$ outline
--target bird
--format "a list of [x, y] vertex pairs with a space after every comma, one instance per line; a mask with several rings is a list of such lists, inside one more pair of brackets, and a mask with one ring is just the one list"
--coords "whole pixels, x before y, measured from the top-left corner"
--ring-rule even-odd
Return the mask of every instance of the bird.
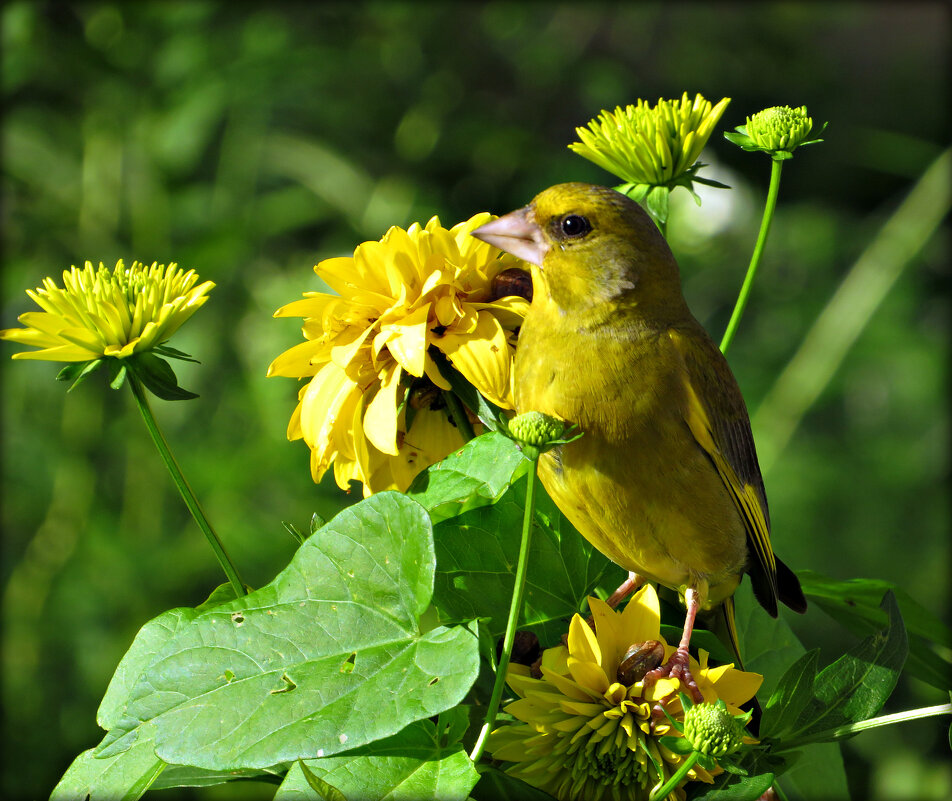
[[688, 308], [682, 292], [679, 267], [658, 227], [639, 204], [614, 189], [582, 183], [562, 183], [543, 190], [526, 206], [486, 223], [472, 235], [529, 263], [532, 277], [532, 301], [518, 334], [514, 366], [515, 412], [538, 411], [579, 427], [583, 435], [540, 456], [537, 472], [545, 489], [571, 523], [597, 549], [630, 574], [608, 601], [614, 606], [645, 580], [676, 590], [686, 609], [681, 641], [666, 663], [652, 671], [650, 682], [664, 676], [679, 679], [699, 701], [700, 695], [689, 665], [690, 641], [698, 612], [719, 609], [736, 659], [742, 666], [732, 595], [748, 573], [757, 600], [772, 617], [778, 617], [778, 601], [802, 614], [807, 605], [796, 575], [772, 551], [767, 501], [745, 402], [726, 359]]

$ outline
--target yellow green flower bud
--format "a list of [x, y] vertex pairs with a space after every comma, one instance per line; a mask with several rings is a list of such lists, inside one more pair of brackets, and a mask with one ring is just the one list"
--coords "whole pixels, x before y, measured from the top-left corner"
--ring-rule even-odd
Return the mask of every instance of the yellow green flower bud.
[[513, 438], [522, 443], [537, 446], [542, 446], [560, 438], [565, 429], [564, 422], [548, 415], [535, 411], [531, 411], [516, 416], [509, 423], [509, 428]]
[[736, 127], [735, 132], [725, 133], [725, 138], [747, 151], [763, 151], [778, 161], [791, 159], [794, 151], [797, 147], [824, 141], [817, 136], [825, 130], [827, 123], [823, 124], [812, 139], [808, 138], [813, 128], [813, 120], [808, 116], [806, 106], [792, 108], [788, 106], [778, 106], [765, 109], [747, 118], [745, 125]]
[[742, 732], [722, 701], [716, 704], [706, 703], [697, 704], [686, 710], [684, 720], [684, 735], [697, 752], [716, 758], [735, 752], [742, 744]]
[[801, 106], [795, 109], [788, 106], [779, 106], [766, 109], [748, 118], [746, 126], [748, 134], [759, 147], [768, 150], [784, 150], [791, 151], [804, 141], [812, 129], [813, 121], [807, 114], [806, 106]]

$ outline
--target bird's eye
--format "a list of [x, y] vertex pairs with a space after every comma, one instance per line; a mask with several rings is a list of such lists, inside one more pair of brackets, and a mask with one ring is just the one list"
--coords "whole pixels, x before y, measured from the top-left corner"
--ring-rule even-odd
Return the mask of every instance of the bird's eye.
[[588, 219], [583, 216], [575, 214], [569, 214], [562, 218], [560, 225], [561, 231], [565, 236], [575, 238], [583, 236], [592, 230]]

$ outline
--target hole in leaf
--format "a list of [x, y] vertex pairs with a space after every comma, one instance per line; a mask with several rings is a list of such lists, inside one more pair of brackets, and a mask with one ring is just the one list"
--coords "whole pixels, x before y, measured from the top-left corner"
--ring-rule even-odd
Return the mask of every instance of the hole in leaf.
[[356, 654], [357, 653], [353, 652], [345, 659], [340, 668], [340, 672], [344, 674], [348, 674], [352, 673], [355, 667]]
[[235, 612], [231, 617], [232, 621], [238, 626], [242, 625], [245, 621], [244, 615], [240, 612]]
[[428, 683], [428, 686], [433, 686], [439, 682], [441, 678], [437, 677], [433, 677]]

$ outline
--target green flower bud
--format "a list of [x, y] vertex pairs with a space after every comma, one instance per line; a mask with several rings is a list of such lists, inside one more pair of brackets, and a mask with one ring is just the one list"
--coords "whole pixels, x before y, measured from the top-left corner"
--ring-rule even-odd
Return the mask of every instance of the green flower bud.
[[807, 114], [806, 106], [802, 106], [795, 109], [788, 106], [779, 106], [766, 109], [748, 118], [746, 126], [747, 133], [759, 148], [772, 151], [781, 150], [792, 151], [807, 138], [813, 126], [813, 121]]
[[742, 732], [722, 701], [715, 704], [707, 703], [697, 704], [686, 710], [684, 720], [684, 735], [697, 752], [716, 758], [735, 752], [742, 744]]
[[564, 422], [548, 415], [536, 411], [532, 411], [518, 415], [509, 421], [509, 428], [513, 438], [522, 444], [527, 444], [537, 446], [543, 446], [552, 441], [559, 439], [565, 430]]

